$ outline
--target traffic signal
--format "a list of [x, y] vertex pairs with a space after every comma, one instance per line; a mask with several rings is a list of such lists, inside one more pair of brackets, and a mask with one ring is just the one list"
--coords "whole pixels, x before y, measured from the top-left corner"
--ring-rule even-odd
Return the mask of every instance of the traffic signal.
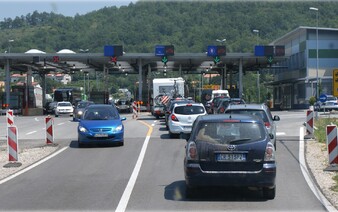
[[174, 46], [172, 45], [168, 45], [166, 46], [165, 47], [165, 55], [168, 56], [174, 56]]

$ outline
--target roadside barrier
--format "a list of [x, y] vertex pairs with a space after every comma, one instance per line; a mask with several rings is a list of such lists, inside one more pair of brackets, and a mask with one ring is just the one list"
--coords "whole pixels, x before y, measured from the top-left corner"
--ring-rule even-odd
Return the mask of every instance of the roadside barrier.
[[136, 103], [135, 100], [132, 104], [133, 112], [133, 119], [137, 118], [138, 116]]
[[7, 110], [6, 112], [7, 126], [8, 127], [14, 125], [14, 119], [13, 110]]
[[53, 137], [54, 127], [53, 118], [49, 116], [48, 115], [45, 119], [46, 127], [46, 142], [47, 146], [49, 144], [54, 144], [54, 135]]
[[337, 126], [335, 125], [327, 125], [326, 130], [327, 146], [329, 158], [329, 165], [337, 165], [338, 163], [338, 154], [337, 137]]
[[314, 133], [314, 114], [313, 110], [307, 110], [306, 121], [306, 132], [307, 136], [313, 137]]
[[7, 141], [8, 145], [8, 149], [9, 159], [10, 162], [17, 162], [18, 160], [18, 151], [19, 147], [18, 143], [17, 128], [16, 126], [9, 126], [8, 128], [7, 126], [8, 132]]

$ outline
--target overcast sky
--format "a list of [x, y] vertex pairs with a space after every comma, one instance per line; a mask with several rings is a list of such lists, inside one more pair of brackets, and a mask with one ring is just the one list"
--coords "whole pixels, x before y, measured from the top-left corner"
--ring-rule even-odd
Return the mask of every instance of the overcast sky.
[[131, 2], [135, 2], [138, 0], [53, 0], [0, 0], [0, 21], [2, 21], [6, 18], [14, 18], [17, 16], [26, 15], [35, 11], [42, 12], [53, 12], [57, 14], [62, 14], [66, 16], [74, 16], [78, 14], [82, 15], [95, 10], [98, 10], [105, 7], [116, 6], [127, 6]]

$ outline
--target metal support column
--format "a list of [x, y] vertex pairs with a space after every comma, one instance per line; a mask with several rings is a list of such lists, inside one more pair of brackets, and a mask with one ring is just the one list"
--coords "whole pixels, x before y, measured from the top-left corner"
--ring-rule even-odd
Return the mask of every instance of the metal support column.
[[143, 82], [143, 78], [142, 65], [142, 61], [139, 57], [138, 63], [139, 79], [139, 99], [137, 100], [142, 101], [142, 94]]
[[243, 98], [243, 60], [241, 57], [239, 60], [239, 98]]
[[221, 74], [221, 89], [224, 90], [226, 89], [227, 85], [226, 78], [227, 80], [227, 73], [226, 64], [224, 64], [224, 66], [223, 70]]
[[6, 61], [6, 65], [5, 69], [6, 75], [5, 90], [6, 94], [6, 104], [9, 104], [10, 102], [10, 83], [11, 79], [10, 72], [10, 62], [8, 58]]

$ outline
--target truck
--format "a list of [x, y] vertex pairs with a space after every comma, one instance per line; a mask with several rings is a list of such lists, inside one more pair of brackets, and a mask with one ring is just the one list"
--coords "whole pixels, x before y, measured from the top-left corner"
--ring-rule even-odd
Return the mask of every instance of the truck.
[[54, 90], [54, 100], [55, 102], [68, 101], [72, 103], [74, 105], [76, 105], [77, 102], [82, 100], [82, 92], [81, 88], [77, 88], [76, 87], [72, 88], [59, 88]]
[[179, 77], [177, 78], [157, 78], [153, 79], [153, 83], [152, 104], [152, 113], [157, 119], [165, 115], [164, 113], [164, 109], [165, 105], [170, 99], [180, 97], [184, 97], [185, 95], [185, 82], [183, 78]]
[[109, 102], [109, 92], [107, 91], [91, 91], [89, 94], [89, 101], [93, 101], [96, 104], [108, 104]]

